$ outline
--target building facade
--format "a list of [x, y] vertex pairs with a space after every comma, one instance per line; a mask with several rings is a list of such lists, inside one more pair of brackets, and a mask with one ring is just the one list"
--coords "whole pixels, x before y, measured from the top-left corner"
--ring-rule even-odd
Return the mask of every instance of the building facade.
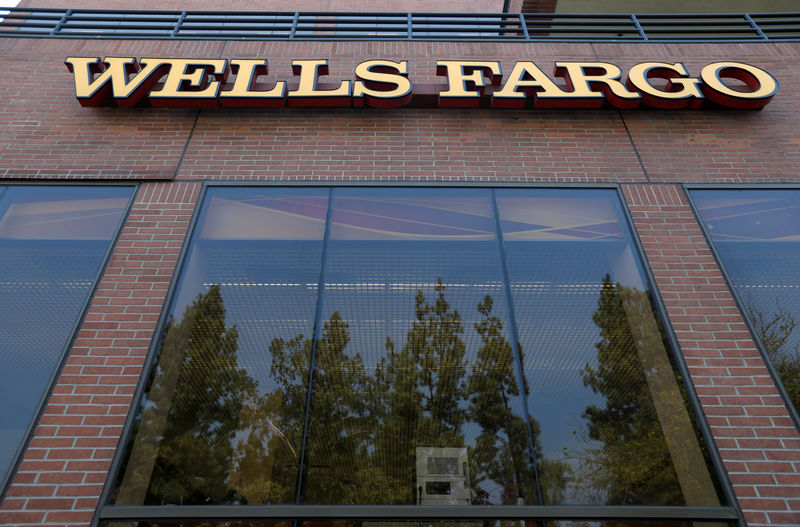
[[[0, 179], [2, 377], [3, 525], [80, 525], [379, 524], [696, 525], [800, 525], [800, 435], [795, 402], [800, 399], [796, 239], [800, 239], [798, 42], [791, 34], [800, 16], [742, 17], [755, 36], [726, 36], [733, 19], [685, 38], [686, 19], [665, 19], [660, 36], [640, 37], [657, 18], [592, 19], [609, 33], [586, 36], [587, 19], [546, 18], [564, 2], [452, 2], [446, 8], [451, 18], [424, 15], [444, 8], [433, 2], [213, 2], [139, 2], [146, 14], [83, 12], [79, 9], [130, 9], [130, 3], [71, 2], [75, 12], [48, 12], [51, 3], [28, 0], [0, 23]], [[252, 32], [237, 12], [270, 12], [275, 33]], [[317, 12], [310, 27], [295, 12]], [[253, 82], [233, 84], [249, 70]]]

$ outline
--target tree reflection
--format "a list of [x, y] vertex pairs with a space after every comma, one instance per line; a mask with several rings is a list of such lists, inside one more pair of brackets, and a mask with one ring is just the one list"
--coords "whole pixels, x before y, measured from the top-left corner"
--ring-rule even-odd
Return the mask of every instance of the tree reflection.
[[186, 309], [180, 323], [171, 319], [166, 325], [157, 367], [153, 372], [148, 398], [136, 422], [135, 441], [117, 497], [117, 503], [152, 504], [175, 503], [185, 504], [230, 503], [238, 501], [237, 491], [228, 485], [227, 476], [234, 454], [234, 440], [239, 428], [240, 416], [248, 401], [255, 397], [256, 382], [237, 364], [238, 334], [235, 327], [228, 328], [225, 324], [225, 312], [219, 286], [214, 284], [207, 292], [198, 296]]
[[600, 442], [602, 446], [585, 459], [589, 466], [592, 484], [606, 493], [608, 504], [681, 504], [681, 497], [665, 440], [658, 427], [658, 419], [623, 303], [620, 284], [614, 284], [607, 274], [603, 280], [598, 307], [592, 317], [600, 332], [601, 339], [597, 344], [597, 366], [587, 364], [582, 373], [584, 385], [605, 397], [605, 407], [588, 406], [582, 415], [588, 422], [588, 434], [590, 439]]
[[[226, 327], [221, 287], [213, 285], [187, 308], [181, 321], [168, 323], [146, 401], [137, 421], [135, 439], [115, 502], [121, 504], [294, 503], [298, 478], [303, 484], [302, 502], [338, 504], [419, 504], [417, 448], [463, 449], [469, 459], [468, 503], [540, 503], [535, 463], [544, 469], [551, 481], [548, 497], [556, 502], [566, 483], [566, 465], [531, 456], [531, 441], [538, 443], [539, 425], [535, 420], [526, 421], [521, 398], [529, 392], [516, 378], [513, 348], [504, 336], [503, 321], [493, 313], [493, 299], [489, 294], [477, 305], [478, 319], [473, 325], [481, 344], [469, 361], [462, 315], [447, 302], [441, 278], [434, 287], [435, 299], [429, 301], [420, 289], [415, 296], [414, 318], [400, 347], [387, 337], [384, 356], [369, 370], [358, 352], [348, 352], [349, 327], [337, 310], [323, 323], [318, 340], [300, 334], [288, 340], [277, 337], [270, 342], [270, 376], [276, 387], [265, 393], [237, 361], [238, 333], [235, 327]], [[305, 416], [310, 395], [310, 415]], [[302, 436], [307, 426], [305, 448]]]
[[[532, 419], [530, 425], [512, 409], [512, 400], [521, 394], [514, 370], [512, 347], [503, 335], [503, 322], [492, 313], [493, 298], [487, 294], [477, 308], [483, 319], [474, 325], [483, 343], [477, 353], [476, 361], [472, 364], [468, 384], [470, 418], [480, 426], [480, 433], [476, 439], [472, 459], [475, 487], [479, 502], [489, 502], [481, 486], [485, 480], [502, 484], [502, 503], [513, 504], [520, 500], [534, 502], [537, 496], [535, 475], [527, 460], [529, 448], [529, 433], [533, 431], [538, 437], [539, 425]], [[525, 391], [526, 397], [529, 391], [526, 384]]]
[[598, 499], [607, 504], [688, 505], [718, 505], [714, 483], [709, 474], [695, 426], [688, 414], [686, 394], [677, 383], [668, 354], [663, 331], [654, 315], [651, 301], [646, 292], [613, 283], [607, 274], [603, 279], [598, 306], [592, 317], [600, 332], [601, 339], [597, 344], [597, 363], [593, 366], [587, 364], [582, 373], [584, 385], [605, 398], [605, 407], [588, 405], [583, 414], [588, 423], [588, 438], [597, 442], [598, 447], [589, 447], [580, 457], [584, 471], [584, 485], [599, 495]]
[[464, 357], [466, 348], [460, 336], [463, 331], [462, 317], [457, 310], [452, 310], [445, 298], [445, 289], [440, 278], [435, 287], [437, 298], [432, 305], [419, 289], [415, 298], [415, 320], [408, 332], [404, 346], [398, 351], [390, 337], [386, 339], [386, 354], [377, 365], [375, 376], [375, 390], [379, 398], [380, 427], [376, 435], [376, 458], [385, 469], [400, 493], [390, 497], [390, 503], [413, 503], [416, 450], [418, 446], [441, 447], [464, 447], [464, 436], [461, 428], [466, 418], [465, 402], [466, 396], [466, 374], [467, 363]]

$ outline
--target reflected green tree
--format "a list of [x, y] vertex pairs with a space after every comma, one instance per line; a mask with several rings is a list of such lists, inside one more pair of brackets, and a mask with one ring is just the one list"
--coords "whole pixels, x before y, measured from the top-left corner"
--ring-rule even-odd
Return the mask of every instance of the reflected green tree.
[[[502, 504], [516, 504], [520, 500], [527, 503], [537, 503], [536, 481], [534, 469], [528, 455], [529, 427], [523, 418], [512, 409], [520, 395], [520, 389], [513, 366], [514, 358], [511, 344], [504, 338], [502, 321], [492, 313], [493, 299], [489, 294], [476, 307], [483, 318], [473, 326], [481, 339], [481, 346], [470, 368], [467, 390], [470, 399], [468, 409], [470, 420], [480, 425], [480, 432], [471, 453], [471, 461], [473, 477], [472, 486], [478, 502], [487, 502], [482, 483], [502, 484]], [[538, 439], [539, 424], [533, 419], [529, 428]], [[524, 386], [526, 398], [529, 390]]]
[[[597, 344], [597, 362], [595, 366], [586, 365], [582, 373], [583, 383], [605, 398], [605, 407], [588, 406], [582, 415], [588, 422], [588, 438], [598, 442], [601, 446], [586, 453], [581, 460], [585, 465], [587, 482], [594, 491], [604, 495], [603, 501], [608, 504], [683, 505], [682, 494], [673, 468], [667, 443], [659, 425], [659, 419], [646, 375], [641, 363], [636, 340], [624, 301], [625, 288], [612, 282], [607, 274], [603, 279], [598, 306], [592, 317], [599, 330], [601, 339]], [[645, 299], [645, 306], [652, 316], [649, 300]], [[652, 338], [661, 339], [658, 333]]]
[[[307, 458], [308, 462], [305, 489], [305, 502], [316, 503], [358, 504], [362, 499], [364, 481], [369, 481], [368, 476], [356, 468], [364, 466], [363, 460], [367, 457], [375, 422], [370, 396], [372, 389], [371, 377], [367, 373], [360, 354], [349, 355], [344, 351], [350, 341], [348, 326], [341, 318], [339, 312], [334, 312], [323, 326], [320, 340], [316, 347], [312, 389], [312, 403], [308, 434], [313, 435], [314, 440], [308, 443]], [[273, 354], [273, 369], [277, 374], [284, 360], [280, 355]]]
[[135, 442], [116, 499], [118, 504], [198, 504], [239, 502], [240, 496], [228, 483], [227, 475], [234, 458], [234, 445], [240, 417], [248, 401], [256, 396], [256, 383], [237, 362], [238, 334], [236, 328], [226, 326], [222, 294], [218, 285], [211, 285], [207, 292], [198, 295], [186, 309], [181, 320], [170, 319], [165, 329], [157, 366], [153, 371], [147, 400], [136, 422]]
[[[336, 311], [321, 327], [319, 341], [301, 334], [289, 339], [274, 338], [270, 344], [270, 374], [275, 387], [265, 393], [238, 363], [238, 329], [226, 326], [222, 292], [216, 284], [194, 299], [179, 321], [172, 319], [167, 324], [145, 404], [137, 421], [134, 445], [115, 502], [121, 504], [257, 504], [294, 502], [305, 426], [309, 426], [305, 455], [304, 502], [346, 504], [414, 504], [416, 447], [471, 447], [473, 503], [481, 503], [484, 486], [502, 485], [502, 503], [536, 503], [536, 483], [529, 453], [529, 429], [538, 441], [538, 424], [519, 415], [519, 400], [528, 387], [520, 386], [514, 372], [514, 353], [504, 334], [503, 323], [493, 312], [493, 298], [487, 295], [476, 307], [481, 318], [473, 326], [481, 342], [474, 362], [467, 361], [463, 317], [447, 300], [441, 278], [434, 287], [435, 298], [429, 301], [421, 290], [416, 293], [414, 316], [400, 350], [387, 337], [384, 357], [369, 372], [358, 353], [348, 352], [349, 326]], [[313, 374], [310, 415], [306, 418], [309, 374]], [[550, 465], [540, 457], [539, 468]]]
[[415, 319], [406, 335], [406, 342], [398, 352], [392, 340], [387, 337], [385, 355], [377, 365], [375, 377], [376, 391], [383, 400], [379, 408], [381, 423], [376, 439], [376, 456], [379, 466], [383, 467], [398, 494], [383, 497], [391, 503], [413, 503], [414, 475], [416, 447], [464, 447], [464, 438], [461, 428], [467, 418], [466, 403], [466, 373], [468, 364], [465, 358], [466, 347], [461, 337], [464, 330], [462, 318], [458, 311], [451, 308], [445, 297], [445, 288], [440, 277], [434, 288], [437, 295], [433, 303], [428, 301], [420, 289], [415, 296]]
[[711, 476], [707, 454], [698, 426], [688, 412], [688, 394], [676, 373], [670, 357], [665, 333], [653, 309], [653, 304], [647, 292], [613, 283], [607, 274], [603, 280], [597, 309], [592, 317], [599, 330], [601, 339], [597, 344], [597, 366], [586, 365], [583, 371], [583, 383], [605, 398], [605, 407], [588, 406], [583, 414], [588, 423], [588, 438], [599, 442], [600, 447], [588, 447], [583, 456], [584, 481], [596, 494], [601, 503], [617, 504], [716, 506], [720, 504], [717, 484]]
[[239, 432], [229, 479], [229, 485], [237, 490], [241, 504], [291, 503], [294, 499], [294, 492], [296, 481], [296, 470], [299, 459], [297, 455], [297, 446], [299, 442], [299, 433], [288, 431], [284, 434], [284, 420], [281, 413], [283, 397], [279, 389], [265, 394], [259, 394], [247, 401], [240, 418]]
[[774, 313], [768, 315], [765, 310], [760, 310], [751, 302], [747, 309], [755, 331], [766, 353], [774, 366], [791, 402], [796, 409], [800, 410], [800, 351], [797, 344], [791, 346], [790, 338], [797, 324], [794, 316], [779, 305]]

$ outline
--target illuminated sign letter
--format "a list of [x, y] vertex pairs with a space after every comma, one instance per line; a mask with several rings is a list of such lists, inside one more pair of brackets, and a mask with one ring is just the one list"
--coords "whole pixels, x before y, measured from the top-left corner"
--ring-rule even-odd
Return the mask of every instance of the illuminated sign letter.
[[[168, 59], [171, 66], [163, 85], [159, 90], [155, 90], [150, 93], [150, 101], [153, 106], [167, 106], [176, 107], [189, 106], [196, 107], [200, 106], [211, 107], [217, 107], [217, 97], [221, 83], [227, 77], [227, 61], [223, 59]], [[157, 59], [142, 58], [142, 63], [148, 63]], [[215, 80], [209, 81], [210, 73], [214, 76]]]
[[[629, 71], [626, 85], [630, 89], [634, 89], [640, 92], [642, 96], [642, 102], [651, 107], [662, 109], [677, 109], [695, 106], [695, 101], [701, 101], [704, 97], [699, 88], [699, 80], [688, 76], [688, 72], [682, 63], [645, 62], [633, 66]], [[655, 87], [651, 84], [650, 79], [661, 79], [666, 81], [665, 87], [661, 89]]]
[[268, 74], [268, 64], [266, 59], [230, 59], [230, 66], [236, 76], [233, 86], [228, 90], [220, 92], [220, 105], [225, 106], [271, 107], [283, 107], [285, 103], [285, 81], [277, 81], [272, 89], [264, 91], [258, 91], [254, 89], [259, 76]]
[[[494, 85], [499, 85], [502, 80], [502, 71], [499, 61], [463, 61], [441, 60], [437, 62], [437, 75], [446, 77], [448, 81], [448, 89], [439, 93], [439, 107], [479, 107], [480, 98], [484, 91], [487, 84], [487, 80], [484, 74], [488, 74], [488, 82]], [[473, 89], [468, 88], [467, 83], [471, 84]]]
[[355, 72], [357, 79], [354, 84], [353, 90], [354, 106], [362, 107], [365, 103], [370, 106], [385, 108], [390, 108], [403, 106], [411, 101], [412, 83], [407, 79], [408, 71], [408, 61], [397, 62], [386, 60], [370, 60], [361, 63], [356, 66]]
[[[629, 91], [619, 80], [622, 74], [619, 67], [610, 63], [596, 62], [556, 62], [555, 75], [564, 78], [570, 89], [569, 96], [575, 98], [575, 106], [590, 108], [602, 107], [605, 99], [615, 107], [623, 109], [637, 108], [642, 96], [638, 93]], [[598, 84], [601, 91], [594, 91]]]
[[[762, 109], [778, 91], [778, 84], [774, 77], [765, 71], [750, 65], [734, 62], [716, 62], [708, 65], [702, 69], [700, 76], [704, 84], [703, 91], [708, 99], [716, 103], [727, 107], [739, 109]], [[723, 82], [721, 78], [732, 78], [743, 82], [751, 91], [739, 91], [731, 88]]]
[[[134, 57], [106, 57], [102, 63], [99, 57], [67, 57], [65, 63], [74, 76], [76, 96], [82, 106], [99, 106], [109, 101], [109, 96], [113, 96], [113, 102], [120, 106], [126, 107], [135, 105], [150, 89], [160, 78], [169, 66], [169, 59], [144, 59], [141, 66]], [[129, 80], [129, 75], [134, 73], [134, 77]], [[150, 60], [145, 65], [144, 60]]]
[[[548, 107], [557, 107], [561, 99], [569, 96], [570, 94], [560, 89], [540, 68], [530, 61], [517, 62], [502, 89], [493, 93], [491, 106], [498, 108], [523, 108], [528, 94], [535, 96], [535, 106]], [[525, 88], [522, 92], [518, 91], [519, 88]]]
[[329, 71], [327, 59], [318, 59], [314, 60], [292, 60], [293, 73], [300, 76], [298, 88], [288, 93], [289, 106], [299, 107], [304, 106], [350, 106], [351, 81], [341, 81], [338, 88], [322, 90], [318, 89], [317, 81], [319, 76], [328, 75]]

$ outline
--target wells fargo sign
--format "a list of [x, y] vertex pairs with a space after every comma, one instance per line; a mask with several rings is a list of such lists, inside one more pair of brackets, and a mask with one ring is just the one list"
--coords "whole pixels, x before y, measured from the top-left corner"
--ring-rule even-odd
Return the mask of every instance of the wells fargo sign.
[[409, 62], [377, 59], [362, 62], [355, 67], [353, 79], [324, 83], [319, 78], [328, 75], [328, 60], [292, 60], [294, 79], [262, 82], [269, 69], [267, 59], [199, 59], [112, 57], [69, 57], [64, 61], [74, 76], [76, 95], [81, 105], [130, 107], [139, 104], [164, 107], [371, 107], [390, 108], [405, 106], [520, 108], [598, 108], [606, 105], [626, 110], [642, 106], [663, 109], [692, 109], [711, 106], [741, 109], [762, 109], [778, 91], [778, 82], [764, 70], [740, 62], [714, 62], [704, 67], [693, 77], [682, 63], [642, 62], [631, 67], [626, 74], [616, 65], [603, 62], [556, 61], [553, 76], [549, 76], [532, 61], [518, 61], [505, 77], [499, 61], [437, 60], [437, 74], [446, 80], [442, 85], [413, 85], [408, 78]]

